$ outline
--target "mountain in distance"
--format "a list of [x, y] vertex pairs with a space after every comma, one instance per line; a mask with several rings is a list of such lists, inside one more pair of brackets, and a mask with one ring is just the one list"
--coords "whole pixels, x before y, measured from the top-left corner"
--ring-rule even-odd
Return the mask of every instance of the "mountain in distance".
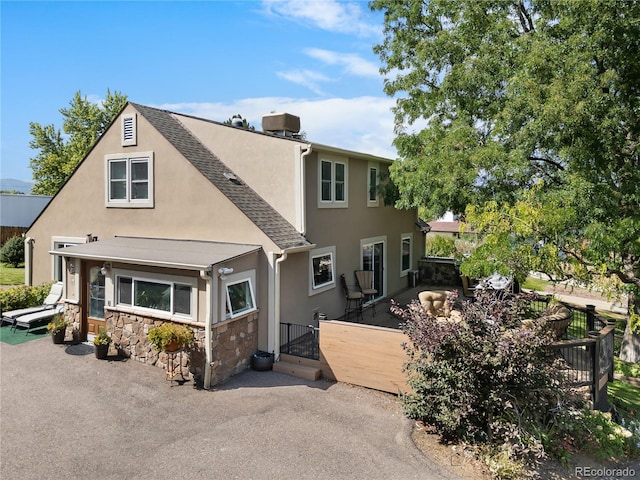
[[28, 182], [20, 180], [14, 179], [0, 179], [0, 191], [14, 191], [21, 192], [25, 194], [30, 194], [31, 189], [34, 185], [34, 182]]

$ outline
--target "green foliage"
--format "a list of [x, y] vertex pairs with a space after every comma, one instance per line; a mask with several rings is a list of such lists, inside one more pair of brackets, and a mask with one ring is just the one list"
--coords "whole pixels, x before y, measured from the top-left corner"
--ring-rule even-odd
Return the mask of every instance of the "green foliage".
[[38, 286], [18, 286], [3, 290], [0, 290], [0, 309], [5, 312], [35, 306], [42, 305], [50, 290], [52, 283], [48, 283]]
[[0, 250], [0, 261], [12, 265], [15, 269], [24, 262], [24, 241], [22, 237], [18, 236], [14, 236], [7, 240]]
[[170, 343], [175, 342], [181, 347], [189, 345], [193, 340], [193, 334], [191, 330], [188, 326], [174, 323], [172, 322], [165, 322], [160, 325], [149, 329], [147, 337], [149, 341], [153, 344], [155, 349], [163, 352]]
[[12, 286], [24, 284], [25, 276], [25, 271], [24, 267], [20, 267], [16, 268], [8, 264], [0, 263], [0, 285], [5, 285]]
[[[460, 320], [431, 318], [417, 301], [404, 309], [395, 304], [391, 310], [405, 321], [403, 329], [411, 341], [405, 346], [410, 359], [406, 368], [412, 392], [403, 397], [406, 412], [408, 416], [434, 426], [444, 439], [490, 445], [494, 448], [508, 448], [514, 459], [534, 459], [544, 454], [539, 438], [531, 433], [542, 428], [565, 403], [568, 390], [552, 357], [547, 356], [547, 348], [553, 339], [542, 323], [522, 322], [530, 310], [530, 302], [533, 297], [524, 295], [500, 299], [491, 292], [477, 292], [475, 302], [462, 302]], [[457, 297], [452, 293], [452, 302]]]
[[113, 120], [126, 104], [127, 97], [118, 92], [112, 93], [108, 90], [105, 98], [100, 104], [91, 102], [78, 91], [70, 102], [70, 107], [60, 109], [63, 119], [64, 136], [53, 124], [43, 126], [31, 121], [29, 131], [32, 136], [30, 147], [38, 151], [37, 156], [31, 159], [30, 163], [36, 183], [31, 191], [35, 194], [44, 195], [54, 195], [89, 151], [98, 138], [104, 133]]
[[54, 334], [58, 332], [66, 329], [70, 324], [65, 318], [63, 314], [59, 314], [54, 316], [52, 320], [47, 324], [47, 330], [49, 333]]
[[439, 235], [427, 236], [425, 243], [425, 252], [427, 256], [450, 257], [455, 257], [456, 253], [455, 238], [451, 236]]
[[[640, 3], [609, 0], [517, 2], [497, 0], [483, 2], [439, 0], [421, 1], [373, 0], [370, 8], [384, 12], [384, 41], [374, 48], [382, 60], [386, 94], [396, 97], [396, 144], [401, 160], [391, 166], [391, 177], [400, 194], [398, 207], [424, 207], [433, 219], [450, 210], [465, 215], [470, 225], [487, 239], [461, 267], [464, 274], [474, 278], [495, 272], [515, 275], [521, 282], [530, 270], [544, 271], [557, 279], [573, 278], [588, 284], [618, 278], [607, 287], [619, 291], [622, 283], [640, 286], [640, 114], [637, 92], [640, 88], [640, 57], [626, 53], [640, 50]], [[419, 120], [428, 126], [417, 133], [408, 133], [408, 126]]]
[[98, 331], [98, 334], [94, 337], [93, 341], [94, 345], [98, 346], [99, 345], [108, 345], [113, 342], [111, 337], [107, 332], [106, 328], [102, 327], [100, 327]]

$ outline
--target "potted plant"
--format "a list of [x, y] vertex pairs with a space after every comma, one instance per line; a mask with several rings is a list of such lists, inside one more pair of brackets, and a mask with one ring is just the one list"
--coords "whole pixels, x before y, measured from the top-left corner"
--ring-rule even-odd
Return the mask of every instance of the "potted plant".
[[97, 359], [106, 359], [108, 355], [108, 351], [110, 343], [112, 342], [112, 338], [108, 334], [104, 327], [100, 327], [97, 335], [95, 336], [93, 341], [94, 345], [95, 355]]
[[64, 317], [62, 314], [56, 314], [52, 319], [47, 325], [47, 331], [51, 334], [53, 343], [56, 344], [63, 344], [66, 334], [66, 329], [70, 324]]
[[169, 352], [178, 350], [193, 342], [193, 334], [191, 330], [188, 326], [174, 323], [172, 322], [166, 322], [158, 326], [150, 329], [147, 336], [149, 341], [153, 344], [155, 349], [159, 351], [165, 351]]

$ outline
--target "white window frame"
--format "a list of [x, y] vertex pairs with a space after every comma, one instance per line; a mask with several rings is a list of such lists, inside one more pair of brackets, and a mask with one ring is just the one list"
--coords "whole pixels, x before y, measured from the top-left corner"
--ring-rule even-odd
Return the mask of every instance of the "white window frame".
[[[413, 233], [401, 233], [400, 252], [400, 276], [403, 277], [407, 276], [410, 270], [412, 270], [413, 260]], [[404, 244], [407, 239], [409, 242], [409, 266], [407, 269], [403, 269], [404, 249]]]
[[[152, 152], [137, 152], [105, 155], [105, 206], [111, 208], [154, 208], [154, 153]], [[143, 161], [147, 162], [147, 167], [148, 198], [144, 199], [131, 199], [131, 185], [136, 182], [132, 181], [131, 168], [132, 163], [141, 162]], [[124, 199], [111, 199], [111, 164], [119, 161], [126, 162], [126, 175], [124, 180], [126, 184], [126, 193]]]
[[[197, 321], [198, 317], [198, 286], [197, 279], [193, 277], [163, 274], [155, 274], [151, 272], [143, 272], [132, 270], [118, 269], [114, 270], [112, 298], [112, 302], [106, 301], [106, 306], [115, 305], [119, 311], [144, 312], [148, 312], [154, 316], [178, 321], [183, 320]], [[155, 283], [171, 284], [171, 291], [170, 312], [135, 305], [121, 304], [119, 301], [119, 279], [123, 277], [132, 278], [132, 304], [134, 300], [133, 293], [133, 286], [135, 281], [143, 281]], [[174, 313], [174, 287], [176, 284], [191, 286], [190, 305], [190, 315], [179, 313]], [[109, 295], [108, 290], [105, 294], [105, 301]]]
[[135, 113], [130, 114], [123, 114], [121, 118], [121, 146], [137, 146], [137, 117]]
[[[223, 321], [235, 319], [249, 314], [258, 310], [256, 286], [256, 274], [255, 270], [248, 270], [228, 275], [225, 280], [221, 280], [219, 300], [220, 310], [218, 318]], [[249, 286], [249, 291], [251, 295], [253, 303], [253, 307], [238, 312], [234, 314], [232, 310], [229, 295], [228, 287], [240, 283], [248, 282]]]
[[[318, 208], [348, 208], [349, 177], [349, 162], [347, 158], [323, 155], [318, 158]], [[329, 163], [331, 166], [331, 199], [327, 200], [322, 198], [323, 190], [323, 184], [322, 169], [323, 163]], [[335, 196], [337, 183], [336, 176], [336, 164], [344, 166], [344, 199], [340, 200], [336, 200]]]
[[[367, 207], [379, 207], [379, 196], [377, 192], [377, 187], [379, 183], [380, 168], [378, 163], [373, 162], [369, 162], [367, 170]], [[371, 175], [372, 171], [375, 171], [375, 184], [372, 185], [371, 179]], [[373, 188], [374, 190], [374, 199], [371, 199], [371, 194]]]
[[[53, 236], [51, 239], [51, 250], [55, 250], [66, 247], [78, 245], [86, 243], [86, 237], [73, 237]], [[56, 255], [52, 255], [52, 279], [59, 281], [63, 281], [64, 279], [63, 271], [65, 267], [66, 262], [62, 260], [62, 256]]]
[[[330, 246], [328, 247], [320, 248], [309, 251], [309, 295], [314, 295], [332, 289], [336, 287], [336, 246]], [[320, 257], [324, 257], [326, 256], [330, 256], [331, 262], [331, 269], [332, 277], [331, 281], [316, 286], [314, 279], [314, 265], [313, 260]]]

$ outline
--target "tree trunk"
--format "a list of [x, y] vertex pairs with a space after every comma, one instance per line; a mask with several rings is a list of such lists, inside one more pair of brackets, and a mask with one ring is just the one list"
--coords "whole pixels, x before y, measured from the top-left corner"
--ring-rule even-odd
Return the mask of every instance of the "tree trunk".
[[[623, 361], [634, 363], [640, 363], [640, 334], [631, 332], [631, 322], [628, 320], [621, 345], [619, 358]], [[633, 314], [637, 315], [640, 314], [640, 308], [639, 299], [635, 292], [632, 292], [629, 297], [629, 302], [630, 306], [629, 311], [629, 315]]]

